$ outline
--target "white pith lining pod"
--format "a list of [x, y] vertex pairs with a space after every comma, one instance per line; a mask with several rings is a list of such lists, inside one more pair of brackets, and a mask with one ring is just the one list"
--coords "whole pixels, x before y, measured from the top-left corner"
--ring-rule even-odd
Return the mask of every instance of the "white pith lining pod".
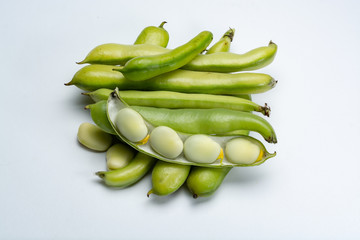
[[[237, 166], [253, 166], [261, 164], [267, 159], [275, 156], [276, 152], [271, 154], [267, 151], [262, 143], [256, 139], [249, 136], [242, 135], [234, 136], [222, 136], [198, 134], [187, 134], [179, 132], [165, 126], [156, 127], [142, 118], [142, 116], [126, 104], [118, 95], [118, 91], [114, 91], [110, 96], [108, 102], [107, 111], [109, 120], [119, 137], [129, 145], [139, 151], [163, 161], [187, 165], [192, 165], [210, 167]], [[225, 148], [225, 154], [222, 152]]]

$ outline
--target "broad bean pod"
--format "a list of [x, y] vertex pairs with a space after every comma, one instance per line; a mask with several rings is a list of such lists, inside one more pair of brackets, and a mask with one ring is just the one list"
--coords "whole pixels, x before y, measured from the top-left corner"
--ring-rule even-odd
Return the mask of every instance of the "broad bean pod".
[[109, 171], [102, 171], [96, 172], [96, 175], [103, 179], [106, 185], [113, 187], [125, 188], [137, 182], [151, 170], [156, 161], [156, 159], [150, 156], [140, 152], [135, 155], [135, 157], [128, 165], [123, 168]]
[[202, 72], [183, 70], [177, 70], [162, 74], [151, 79], [140, 82], [127, 80], [120, 72], [112, 71], [113, 66], [101, 65], [88, 65], [78, 71], [74, 76], [71, 81], [65, 84], [67, 86], [74, 85], [81, 89], [88, 91], [93, 91], [102, 88], [116, 89], [116, 87], [121, 90], [156, 90], [171, 91], [189, 93], [200, 93], [229, 95], [248, 94], [263, 93], [275, 87], [277, 81], [269, 75], [260, 73], [237, 73], [233, 74], [209, 72]]
[[235, 29], [230, 28], [222, 37], [219, 41], [214, 44], [210, 49], [206, 51], [206, 54], [210, 54], [218, 52], [229, 52], [231, 43], [233, 39], [235, 33]]
[[209, 45], [213, 38], [212, 33], [208, 31], [203, 31], [195, 37], [185, 44], [178, 47], [166, 53], [150, 56], [143, 56], [134, 58], [130, 60], [123, 66], [112, 69], [121, 72], [128, 79], [134, 81], [141, 81], [153, 78], [164, 73], [170, 72], [179, 68], [183, 66], [189, 62], [200, 53], [205, 50], [208, 45]]
[[136, 106], [132, 106], [133, 109], [138, 112], [149, 122], [157, 126], [167, 126], [180, 132], [192, 134], [204, 134], [227, 135], [227, 134], [237, 130], [247, 130], [256, 132], [262, 135], [265, 140], [270, 143], [277, 143], [277, 138], [274, 130], [270, 123], [261, 117], [251, 113], [238, 111], [234, 110], [214, 108], [215, 109], [175, 109], [159, 108]]
[[[233, 166], [253, 166], [261, 164], [267, 159], [276, 155], [267, 152], [263, 144], [254, 138], [246, 136], [229, 136], [231, 137], [222, 136], [187, 134], [177, 131], [164, 125], [155, 125], [143, 118], [143, 116], [134, 110], [135, 108], [128, 106], [118, 95], [116, 90], [108, 100], [107, 111], [109, 120], [117, 134], [122, 140], [137, 150], [163, 161], [180, 164], [212, 167]], [[247, 144], [256, 150], [245, 154], [250, 157], [248, 160], [236, 159], [237, 156], [244, 156], [236, 152], [238, 148], [241, 151], [247, 151]], [[240, 148], [236, 147], [229, 148], [232, 143], [234, 139], [239, 142], [244, 142]], [[200, 153], [208, 154], [210, 152], [210, 159], [199, 159], [196, 155]], [[193, 139], [201, 139], [195, 144], [186, 145], [189, 141], [192, 143], [193, 136], [198, 136]], [[200, 148], [193, 149], [191, 146], [198, 146], [200, 143]], [[221, 149], [225, 149], [225, 156]], [[226, 149], [233, 149], [229, 153]], [[226, 123], [226, 119], [223, 119], [223, 123]], [[207, 139], [204, 144], [203, 138]], [[193, 116], [184, 116], [186, 118]]]
[[[211, 108], [220, 108], [251, 112], [252, 111], [260, 112], [268, 117], [270, 114], [270, 108], [266, 103], [265, 106], [261, 106], [249, 100], [237, 97], [231, 96], [204, 94], [193, 94], [163, 91], [142, 91], [131, 90], [127, 91], [118, 91], [124, 101], [129, 105], [134, 106], [144, 106], [162, 108], [168, 108], [172, 109], [183, 108], [206, 109]], [[90, 105], [85, 108], [90, 108], [95, 105]], [[107, 108], [103, 108], [104, 112]]]
[[190, 165], [183, 165], [172, 163], [161, 161], [157, 161], [152, 171], [152, 188], [147, 194], [148, 198], [152, 194], [160, 195], [161, 196], [165, 196], [173, 193], [179, 189], [185, 182], [189, 174], [191, 167]]
[[191, 171], [186, 181], [186, 184], [189, 190], [193, 194], [193, 198], [203, 197], [207, 197], [212, 195], [220, 186], [226, 176], [232, 168], [231, 167], [215, 168], [200, 167], [194, 166]]
[[[106, 100], [110, 97], [109, 96], [113, 90], [113, 89], [100, 88], [100, 89], [95, 90], [91, 92], [85, 92], [81, 94], [84, 95], [89, 96], [94, 102], [103, 101], [101, 100]], [[245, 99], [251, 101], [252, 99], [251, 95], [247, 94], [240, 94], [234, 96]]]
[[168, 22], [164, 21], [158, 26], [160, 27], [151, 26], [147, 27], [141, 31], [141, 32], [134, 43], [134, 45], [143, 44], [150, 44], [163, 47], [166, 48], [168, 44], [169, 40], [169, 35], [167, 31], [165, 30], [163, 26]]
[[[196, 71], [221, 72], [235, 72], [260, 69], [272, 63], [277, 53], [277, 45], [273, 42], [271, 40], [268, 46], [259, 47], [242, 54], [223, 52], [202, 55], [202, 54], [197, 55], [194, 59], [182, 67], [184, 69]], [[132, 58], [143, 56], [153, 56], [159, 54], [163, 54], [171, 51], [170, 49], [162, 48], [158, 46], [154, 46], [149, 44], [133, 45], [127, 45], [110, 43], [112, 44], [105, 44], [95, 47], [87, 56], [84, 60], [77, 63], [81, 64], [85, 63], [98, 64], [123, 65]]]

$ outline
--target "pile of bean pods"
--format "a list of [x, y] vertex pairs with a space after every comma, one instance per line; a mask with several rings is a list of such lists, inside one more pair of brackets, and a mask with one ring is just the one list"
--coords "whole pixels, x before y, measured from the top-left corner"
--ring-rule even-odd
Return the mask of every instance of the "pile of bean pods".
[[235, 29], [230, 29], [215, 43], [209, 47], [214, 37], [210, 31], [203, 31], [187, 42], [173, 49], [168, 49], [169, 35], [162, 22], [159, 27], [151, 26], [144, 29], [133, 44], [105, 44], [95, 47], [79, 64], [89, 64], [77, 71], [72, 80], [64, 85], [73, 85], [85, 91], [83, 94], [90, 97], [95, 103], [85, 106], [90, 112], [93, 123], [82, 123], [76, 136], [81, 144], [94, 151], [106, 152], [106, 170], [95, 172], [109, 187], [125, 188], [137, 182], [152, 170], [152, 189], [147, 192], [147, 196], [154, 194], [163, 196], [173, 193], [185, 184], [194, 198], [210, 196], [218, 189], [226, 176], [233, 167], [254, 166], [261, 164], [277, 154], [268, 152], [260, 140], [248, 135], [250, 131], [257, 132], [266, 142], [277, 143], [275, 131], [270, 124], [262, 115], [269, 117], [271, 108], [266, 104], [262, 106], [252, 102], [251, 95], [271, 90], [277, 83], [270, 75], [248, 71], [265, 67], [273, 61], [277, 51], [277, 45], [271, 41], [267, 46], [257, 48], [243, 54], [229, 52]]

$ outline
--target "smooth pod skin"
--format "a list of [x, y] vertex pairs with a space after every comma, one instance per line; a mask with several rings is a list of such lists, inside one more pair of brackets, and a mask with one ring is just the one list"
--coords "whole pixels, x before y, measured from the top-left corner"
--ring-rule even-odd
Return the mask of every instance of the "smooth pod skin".
[[117, 143], [112, 146], [107, 150], [106, 155], [106, 162], [108, 170], [113, 170], [120, 169], [128, 165], [134, 157], [135, 153], [134, 149], [127, 145], [122, 143]]
[[156, 126], [167, 126], [177, 131], [192, 134], [209, 134], [226, 135], [226, 134], [236, 130], [244, 130], [255, 131], [262, 135], [267, 142], [276, 144], [277, 140], [275, 132], [269, 122], [259, 116], [251, 113], [225, 109], [220, 109], [216, 108], [212, 109], [171, 109], [147, 107], [133, 106], [133, 109], [140, 113], [145, 119]]
[[[240, 54], [225, 52], [219, 52], [211, 54], [198, 55], [188, 63], [181, 68], [196, 71], [219, 72], [234, 72], [259, 69], [269, 65], [274, 60], [277, 50], [277, 45], [271, 41], [268, 46], [256, 48], [244, 54]], [[151, 56], [170, 52], [172, 50], [149, 44], [130, 45], [116, 44], [113, 43], [109, 44], [104, 44], [96, 47], [92, 50], [90, 52], [84, 60], [77, 63], [80, 64], [87, 63], [96, 64], [119, 65], [123, 65], [132, 58], [143, 56]]]
[[162, 47], [151, 44], [145, 44], [129, 45], [123, 44], [109, 43], [107, 44], [103, 44], [96, 47], [89, 52], [85, 59], [76, 63], [81, 64], [86, 64], [84, 63], [93, 64], [120, 65], [124, 65], [128, 61], [133, 58], [140, 56], [148, 56], [160, 54], [165, 53], [170, 51], [170, 50]]
[[169, 35], [167, 31], [165, 30], [163, 26], [168, 22], [164, 21], [163, 21], [160, 25], [159, 27], [151, 26], [147, 27], [141, 31], [134, 44], [134, 45], [141, 44], [150, 44], [160, 46], [166, 48], [168, 44], [169, 40]]
[[160, 161], [158, 161], [154, 167], [152, 173], [152, 188], [147, 194], [148, 197], [153, 193], [157, 195], [165, 196], [175, 192], [183, 185], [187, 178], [190, 172], [191, 166], [186, 165], [182, 165], [171, 163]]
[[251, 101], [242, 98], [230, 96], [217, 95], [207, 94], [197, 94], [183, 93], [167, 91], [130, 91], [119, 91], [120, 96], [122, 97], [127, 104], [135, 106], [145, 106], [163, 108], [197, 108], [201, 109], [214, 108], [223, 108], [235, 110], [251, 112], [252, 111], [260, 112], [268, 117], [270, 113], [270, 109], [265, 103], [265, 106], [261, 106]]
[[93, 91], [102, 88], [115, 89], [116, 87], [120, 90], [154, 90], [171, 91], [187, 93], [198, 93], [232, 95], [245, 94], [262, 93], [274, 88], [277, 82], [270, 75], [259, 73], [240, 73], [230, 74], [226, 73], [202, 72], [182, 70], [176, 70], [141, 82], [131, 81], [127, 80], [120, 72], [112, 71], [113, 66], [101, 65], [88, 65], [78, 71], [70, 82], [65, 84], [66, 86], [74, 85], [81, 89], [88, 91]]
[[233, 72], [254, 70], [262, 68], [272, 63], [275, 57], [277, 50], [277, 45], [270, 41], [269, 46], [257, 48], [243, 54], [238, 54], [227, 52], [221, 52], [210, 54], [204, 55], [200, 55], [195, 59], [182, 67], [184, 69], [197, 71], [218, 72], [226, 73]]
[[109, 134], [103, 131], [97, 126], [90, 123], [82, 123], [79, 127], [77, 135], [78, 141], [83, 145], [88, 148], [92, 150], [101, 152], [105, 151], [111, 146], [112, 140], [112, 136]]
[[126, 77], [124, 78], [134, 81], [141, 81], [149, 79], [157, 76], [177, 69], [183, 66], [189, 62], [205, 49], [211, 42], [213, 37], [211, 32], [207, 31], [203, 31], [191, 40], [185, 44], [174, 49], [166, 53], [151, 56], [147, 56], [137, 57], [130, 60], [122, 67], [114, 68], [114, 70], [119, 71]]
[[113, 90], [111, 89], [103, 88], [101, 88], [91, 92], [85, 92], [80, 94], [88, 96], [95, 102], [99, 102], [100, 101], [107, 100], [109, 96]]
[[106, 185], [113, 187], [117, 187], [124, 188], [129, 186], [135, 183], [141, 179], [147, 172], [151, 170], [156, 161], [156, 159], [152, 157], [145, 154], [139, 152], [131, 162], [125, 167], [120, 169], [108, 171], [102, 171], [96, 172], [96, 175], [103, 179]]
[[[111, 89], [101, 88], [91, 92], [85, 92], [81, 94], [84, 95], [88, 96], [95, 102], [97, 102], [103, 100], [107, 100], [110, 94], [113, 90]], [[240, 94], [236, 95], [233, 95], [240, 98], [246, 99], [251, 101], [252, 99], [251, 95], [249, 94]], [[124, 91], [119, 91], [122, 92]]]
[[226, 176], [232, 168], [231, 167], [215, 168], [198, 167], [194, 166], [191, 171], [187, 179], [186, 184], [190, 192], [193, 194], [193, 198], [203, 197], [207, 197], [212, 195], [220, 186]]
[[206, 51], [206, 54], [210, 54], [218, 52], [227, 52], [230, 50], [230, 46], [233, 39], [235, 33], [235, 29], [230, 28], [222, 37], [219, 41], [214, 44], [210, 49]]
[[91, 117], [95, 124], [105, 132], [115, 135], [117, 135], [116, 134], [111, 125], [106, 115], [106, 106], [107, 102], [104, 100], [101, 101], [93, 104], [91, 104], [86, 106], [85, 109], [89, 109], [91, 114]]

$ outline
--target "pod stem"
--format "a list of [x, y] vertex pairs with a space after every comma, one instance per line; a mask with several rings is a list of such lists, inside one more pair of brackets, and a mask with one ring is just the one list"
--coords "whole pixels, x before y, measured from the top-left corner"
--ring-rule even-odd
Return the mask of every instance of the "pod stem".
[[149, 196], [153, 193], [153, 189], [152, 188], [149, 192], [148, 190], [147, 196], [149, 199]]
[[164, 24], [168, 23], [165, 21], [163, 21], [159, 26], [159, 28], [163, 28]]
[[193, 196], [194, 199], [197, 199], [198, 197], [198, 195], [194, 193]]
[[122, 68], [123, 70], [124, 66], [118, 66], [118, 67], [111, 69], [114, 71], [122, 72]]
[[105, 173], [103, 171], [99, 171], [95, 173], [96, 175], [103, 179], [105, 177]]
[[230, 40], [232, 43], [235, 32], [234, 29], [233, 29], [229, 27], [230, 29], [223, 35], [223, 39], [225, 37], [229, 37]]
[[261, 106], [260, 109], [261, 107], [261, 111], [265, 116], [269, 117], [270, 115], [271, 109], [267, 104], [266, 102], [265, 105], [266, 106]]

